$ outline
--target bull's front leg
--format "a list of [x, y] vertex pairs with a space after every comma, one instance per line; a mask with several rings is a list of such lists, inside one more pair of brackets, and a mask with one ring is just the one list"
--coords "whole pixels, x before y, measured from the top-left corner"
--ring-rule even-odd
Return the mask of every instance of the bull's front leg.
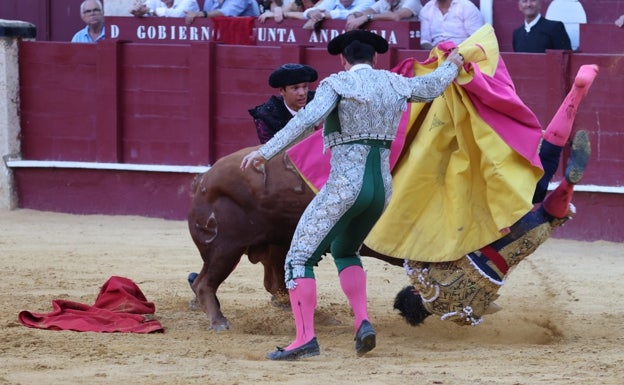
[[207, 263], [204, 263], [201, 271], [191, 284], [192, 289], [196, 295], [196, 299], [199, 305], [205, 313], [210, 323], [210, 329], [216, 331], [221, 331], [229, 329], [230, 325], [229, 320], [225, 317], [221, 311], [220, 304], [216, 294], [218, 288], [235, 266], [240, 258], [233, 260], [234, 263], [228, 268], [216, 269], [209, 269]]

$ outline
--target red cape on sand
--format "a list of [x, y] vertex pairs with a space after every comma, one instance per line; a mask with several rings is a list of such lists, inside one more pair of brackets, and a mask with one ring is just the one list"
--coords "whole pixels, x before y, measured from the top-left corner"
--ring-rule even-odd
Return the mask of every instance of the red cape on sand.
[[19, 322], [28, 327], [52, 330], [63, 330], [101, 332], [122, 332], [141, 333], [164, 332], [162, 325], [156, 320], [148, 320], [141, 314], [153, 314], [155, 310], [155, 304], [148, 301], [138, 286], [128, 278], [113, 276], [103, 285], [93, 306], [66, 300], [52, 300], [53, 309], [52, 313], [34, 313], [26, 311], [20, 312], [18, 316]]

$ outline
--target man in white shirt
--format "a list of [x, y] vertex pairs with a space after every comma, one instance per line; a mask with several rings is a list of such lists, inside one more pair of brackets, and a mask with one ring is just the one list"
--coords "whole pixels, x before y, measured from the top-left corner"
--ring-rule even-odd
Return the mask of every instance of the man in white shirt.
[[417, 18], [422, 7], [421, 0], [377, 0], [370, 8], [366, 9], [362, 12], [352, 12], [347, 18], [347, 22], [345, 28], [347, 31], [357, 29], [365, 24], [374, 20], [396, 21]]
[[421, 49], [431, 49], [441, 42], [446, 41], [451, 41], [458, 45], [463, 41], [484, 25], [484, 19], [478, 8], [469, 0], [430, 0], [421, 10], [419, 16], [421, 24]]
[[317, 23], [319, 23], [327, 19], [347, 19], [348, 15], [355, 12], [361, 12], [370, 7], [374, 4], [375, 0], [322, 0], [313, 7], [308, 9], [303, 12], [303, 16], [307, 21], [302, 28], [307, 29], [313, 29]]
[[134, 8], [129, 12], [137, 17], [151, 16], [168, 17], [185, 17], [188, 12], [199, 12], [199, 5], [196, 0], [146, 0], [137, 2]]

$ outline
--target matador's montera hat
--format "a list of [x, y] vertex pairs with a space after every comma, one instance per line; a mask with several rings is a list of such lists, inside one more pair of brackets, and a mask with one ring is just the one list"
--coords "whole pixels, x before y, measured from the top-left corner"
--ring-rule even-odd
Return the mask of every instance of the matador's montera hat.
[[381, 36], [372, 32], [357, 29], [359, 30], [355, 30], [349, 31], [334, 38], [328, 43], [327, 50], [332, 55], [337, 55], [342, 54], [343, 50], [352, 42], [356, 40], [362, 43], [372, 46], [377, 53], [384, 53], [388, 51], [388, 42]]
[[269, 85], [274, 88], [278, 88], [296, 84], [312, 82], [316, 81], [318, 77], [317, 71], [313, 68], [307, 65], [292, 63], [284, 64], [274, 71], [269, 77]]

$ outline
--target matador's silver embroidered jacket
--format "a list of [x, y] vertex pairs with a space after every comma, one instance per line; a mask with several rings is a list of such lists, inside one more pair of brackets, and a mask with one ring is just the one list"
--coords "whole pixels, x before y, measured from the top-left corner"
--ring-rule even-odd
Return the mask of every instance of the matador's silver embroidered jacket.
[[[272, 139], [258, 150], [267, 161], [306, 134], [331, 113], [338, 103], [339, 130], [324, 134], [324, 148], [331, 148], [331, 170], [327, 182], [306, 208], [296, 228], [285, 262], [285, 279], [287, 289], [294, 289], [297, 285], [295, 279], [304, 277], [313, 278], [310, 267], [315, 265], [330, 237], [331, 232], [339, 222], [355, 205], [360, 194], [371, 186], [365, 185], [365, 174], [367, 170], [367, 160], [372, 151], [379, 151], [380, 164], [371, 172], [383, 181], [382, 206], [387, 207], [392, 191], [388, 148], [372, 147], [361, 142], [366, 139], [390, 142], [395, 138], [401, 116], [406, 109], [407, 101], [431, 101], [442, 93], [455, 78], [458, 70], [455, 64], [449, 62], [442, 65], [435, 71], [425, 76], [409, 78], [384, 70], [376, 70], [366, 64], [355, 65], [349, 70], [332, 75], [320, 82], [314, 99], [296, 114], [282, 130], [278, 131]], [[357, 252], [360, 246], [354, 244], [363, 240], [381, 214], [377, 212], [374, 216], [363, 214], [353, 220], [359, 229], [358, 235], [349, 234], [350, 241], [356, 248], [338, 255], [331, 253], [340, 267], [360, 263]], [[346, 236], [334, 233], [331, 237]]]
[[316, 90], [315, 98], [296, 114], [294, 118], [268, 142], [260, 150], [261, 155], [268, 160], [308, 133], [330, 113], [339, 101], [338, 109], [341, 132], [334, 132], [324, 138], [324, 147], [329, 148], [339, 144], [364, 139], [392, 140], [395, 138], [402, 112], [406, 110], [406, 101], [428, 102], [440, 96], [457, 75], [457, 66], [451, 62], [447, 62], [428, 75], [410, 78], [384, 70], [377, 70], [366, 64], [357, 64], [348, 71], [341, 71], [322, 80]]

